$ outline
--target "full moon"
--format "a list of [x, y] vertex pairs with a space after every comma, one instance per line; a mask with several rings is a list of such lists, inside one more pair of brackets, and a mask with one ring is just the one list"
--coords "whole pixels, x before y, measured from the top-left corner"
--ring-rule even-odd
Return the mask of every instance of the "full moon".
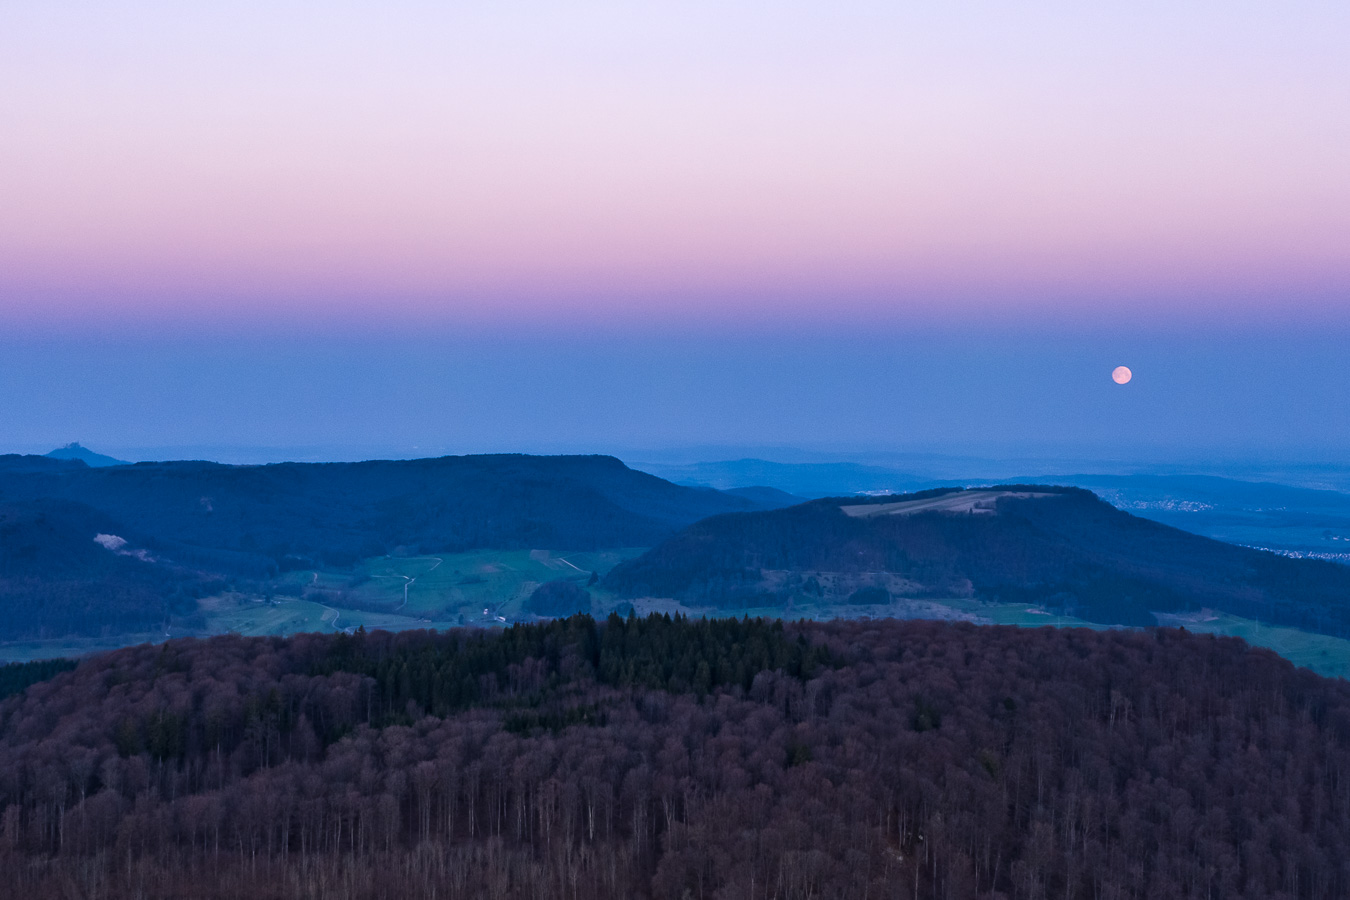
[[1111, 376], [1114, 382], [1122, 385], [1128, 383], [1132, 377], [1132, 372], [1127, 366], [1118, 366], [1112, 371]]

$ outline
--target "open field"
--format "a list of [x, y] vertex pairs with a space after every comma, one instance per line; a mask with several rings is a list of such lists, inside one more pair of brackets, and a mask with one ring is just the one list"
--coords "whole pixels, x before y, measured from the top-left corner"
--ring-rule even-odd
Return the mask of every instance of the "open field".
[[[203, 599], [198, 606], [205, 625], [191, 632], [173, 628], [170, 635], [151, 633], [92, 639], [73, 638], [0, 644], [0, 663], [59, 657], [77, 657], [135, 644], [162, 642], [166, 637], [205, 636], [232, 633], [251, 636], [284, 635], [313, 631], [326, 632], [359, 628], [397, 630], [467, 626], [499, 627], [510, 622], [535, 618], [524, 610], [525, 601], [540, 583], [559, 578], [574, 578], [585, 585], [593, 571], [601, 577], [620, 561], [642, 554], [644, 548], [621, 548], [589, 552], [536, 550], [475, 552], [426, 557], [376, 557], [364, 561], [352, 572], [296, 571], [280, 577], [265, 595], [229, 593]], [[596, 614], [605, 614], [614, 604], [607, 594], [594, 590]]]
[[[243, 633], [291, 633], [307, 622], [313, 631], [332, 628], [332, 610], [339, 611], [338, 628], [383, 628], [450, 627], [458, 625], [496, 625], [529, 617], [523, 605], [535, 588], [547, 581], [566, 577], [586, 584], [592, 573], [602, 576], [620, 561], [642, 554], [644, 548], [623, 548], [610, 550], [579, 552], [541, 550], [487, 551], [412, 557], [379, 557], [365, 560], [351, 573], [293, 572], [270, 600], [270, 611], [247, 610], [226, 615], [212, 609], [207, 618]], [[298, 598], [284, 595], [294, 591]]]
[[303, 631], [349, 630], [363, 626], [368, 629], [444, 628], [469, 625], [496, 626], [530, 617], [524, 603], [537, 586], [552, 579], [573, 578], [584, 584], [594, 571], [600, 577], [620, 561], [641, 554], [642, 547], [588, 552], [533, 550], [511, 551], [483, 551], [435, 556], [370, 558], [348, 573], [303, 571], [291, 573], [280, 581], [275, 592], [266, 597], [226, 596], [202, 602], [210, 634], [233, 632], [248, 635], [283, 635]]
[[[352, 592], [359, 601], [385, 603], [402, 615], [444, 621], [449, 620], [472, 624], [486, 617], [512, 619], [524, 614], [523, 603], [540, 583], [565, 577], [586, 582], [593, 571], [600, 577], [621, 561], [641, 554], [641, 547], [594, 552], [524, 551], [485, 551], [410, 559], [385, 558], [368, 560], [360, 568], [370, 578]], [[404, 606], [404, 585], [409, 586]]]
[[363, 626], [368, 629], [380, 628], [394, 630], [428, 626], [410, 617], [333, 607], [307, 600], [286, 598], [270, 600], [243, 600], [232, 609], [223, 609], [208, 619], [208, 626], [202, 633], [206, 635], [233, 633], [248, 635], [287, 635], [300, 632], [348, 630]]
[[586, 584], [593, 572], [600, 578], [620, 561], [640, 555], [644, 548], [621, 548], [609, 550], [579, 552], [542, 550], [494, 551], [489, 550], [434, 556], [370, 558], [347, 573], [297, 571], [283, 577], [272, 600], [292, 596], [344, 610], [343, 624], [358, 621], [345, 615], [347, 610], [389, 614], [422, 624], [460, 625], [509, 620], [525, 614], [523, 604], [535, 588], [547, 581], [568, 577]]

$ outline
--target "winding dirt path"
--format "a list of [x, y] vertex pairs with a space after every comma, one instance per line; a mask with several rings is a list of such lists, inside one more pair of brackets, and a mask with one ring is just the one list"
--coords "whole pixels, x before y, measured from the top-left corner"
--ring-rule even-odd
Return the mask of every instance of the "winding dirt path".
[[373, 577], [397, 577], [405, 580], [403, 602], [391, 612], [396, 612], [402, 609], [407, 605], [409, 598], [409, 589], [418, 579], [436, 570], [443, 562], [443, 558], [433, 557], [410, 557], [397, 559], [408, 561], [421, 560], [435, 560], [434, 566], [416, 576], [396, 575], [378, 575]]

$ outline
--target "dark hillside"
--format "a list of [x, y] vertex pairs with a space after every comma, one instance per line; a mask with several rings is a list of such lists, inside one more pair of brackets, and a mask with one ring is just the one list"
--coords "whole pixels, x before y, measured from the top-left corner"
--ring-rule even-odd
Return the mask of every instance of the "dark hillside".
[[49, 637], [73, 634], [97, 635], [109, 632], [140, 631], [161, 627], [174, 615], [190, 611], [193, 599], [212, 586], [198, 573], [136, 555], [133, 544], [103, 546], [94, 537], [108, 534], [115, 525], [108, 517], [84, 505], [62, 501], [0, 504], [0, 637]]
[[0, 477], [12, 474], [41, 472], [45, 473], [77, 471], [88, 467], [83, 461], [76, 459], [55, 458], [48, 456], [9, 454], [0, 454]]
[[87, 504], [143, 538], [150, 550], [197, 559], [204, 550], [240, 555], [211, 557], [209, 567], [231, 566], [248, 574], [264, 559], [276, 564], [344, 566], [358, 559], [403, 550], [410, 553], [451, 552], [473, 549], [580, 549], [648, 545], [707, 515], [759, 508], [753, 501], [710, 490], [681, 487], [630, 469], [612, 457], [499, 455], [353, 463], [233, 466], [201, 462], [145, 463], [94, 469], [78, 463], [35, 463], [25, 456], [0, 466], [0, 500], [71, 501]]
[[[196, 597], [228, 586], [260, 594], [279, 573], [302, 568], [343, 569], [368, 556], [401, 556], [480, 549], [537, 549], [578, 550], [649, 545], [710, 514], [760, 508], [754, 500], [705, 489], [682, 487], [630, 469], [612, 457], [503, 455], [338, 464], [223, 465], [204, 462], [167, 462], [91, 468], [81, 461], [27, 456], [0, 456], [0, 639], [142, 632], [171, 622], [192, 626]], [[111, 549], [94, 541], [100, 533], [118, 547]]]
[[115, 651], [58, 674], [60, 665], [21, 676], [50, 678], [0, 702], [0, 871], [8, 896], [54, 898], [420, 897], [717, 898], [1064, 898], [1252, 898], [1330, 900], [1350, 895], [1350, 689], [1235, 641], [1172, 631], [1030, 630], [929, 622], [846, 622], [792, 626], [760, 620], [695, 621], [657, 617], [596, 622], [584, 617], [501, 631], [185, 640]]
[[870, 586], [906, 596], [972, 596], [984, 599], [1049, 604], [1092, 621], [1132, 625], [1154, 624], [1151, 612], [1211, 607], [1242, 616], [1334, 634], [1350, 634], [1350, 568], [1316, 560], [1295, 560], [1215, 541], [1124, 513], [1081, 489], [1037, 486], [1000, 486], [997, 491], [1010, 493], [962, 511], [916, 506], [973, 498], [983, 492], [943, 489], [902, 496], [826, 499], [782, 510], [718, 516], [699, 523], [608, 574], [606, 586], [626, 596], [664, 596], [701, 604], [773, 603], [831, 588], [839, 596]]

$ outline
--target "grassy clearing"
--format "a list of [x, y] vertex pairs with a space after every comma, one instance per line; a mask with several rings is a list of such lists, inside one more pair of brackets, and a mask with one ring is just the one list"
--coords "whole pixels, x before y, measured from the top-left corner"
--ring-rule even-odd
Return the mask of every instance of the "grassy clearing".
[[434, 556], [370, 558], [348, 573], [306, 571], [289, 573], [270, 596], [215, 598], [202, 604], [211, 633], [290, 634], [299, 631], [344, 630], [361, 626], [394, 630], [480, 625], [494, 626], [528, 617], [524, 603], [539, 583], [564, 577], [587, 583], [593, 571], [601, 577], [620, 561], [642, 554], [643, 547], [587, 552], [536, 550], [475, 552]]
[[246, 635], [284, 635], [308, 631], [332, 631], [329, 623], [334, 617], [329, 609], [318, 603], [295, 599], [266, 601], [259, 599], [241, 599], [230, 608], [217, 608], [208, 618], [207, 634], [236, 633]]
[[[537, 551], [483, 551], [434, 557], [382, 558], [365, 561], [358, 572], [366, 578], [352, 592], [360, 605], [377, 602], [403, 615], [421, 619], [470, 623], [500, 616], [509, 620], [524, 615], [523, 603], [540, 583], [564, 577], [586, 582], [593, 571], [601, 577], [621, 561], [641, 554], [642, 547], [593, 552]], [[407, 605], [403, 605], [405, 584]]]

